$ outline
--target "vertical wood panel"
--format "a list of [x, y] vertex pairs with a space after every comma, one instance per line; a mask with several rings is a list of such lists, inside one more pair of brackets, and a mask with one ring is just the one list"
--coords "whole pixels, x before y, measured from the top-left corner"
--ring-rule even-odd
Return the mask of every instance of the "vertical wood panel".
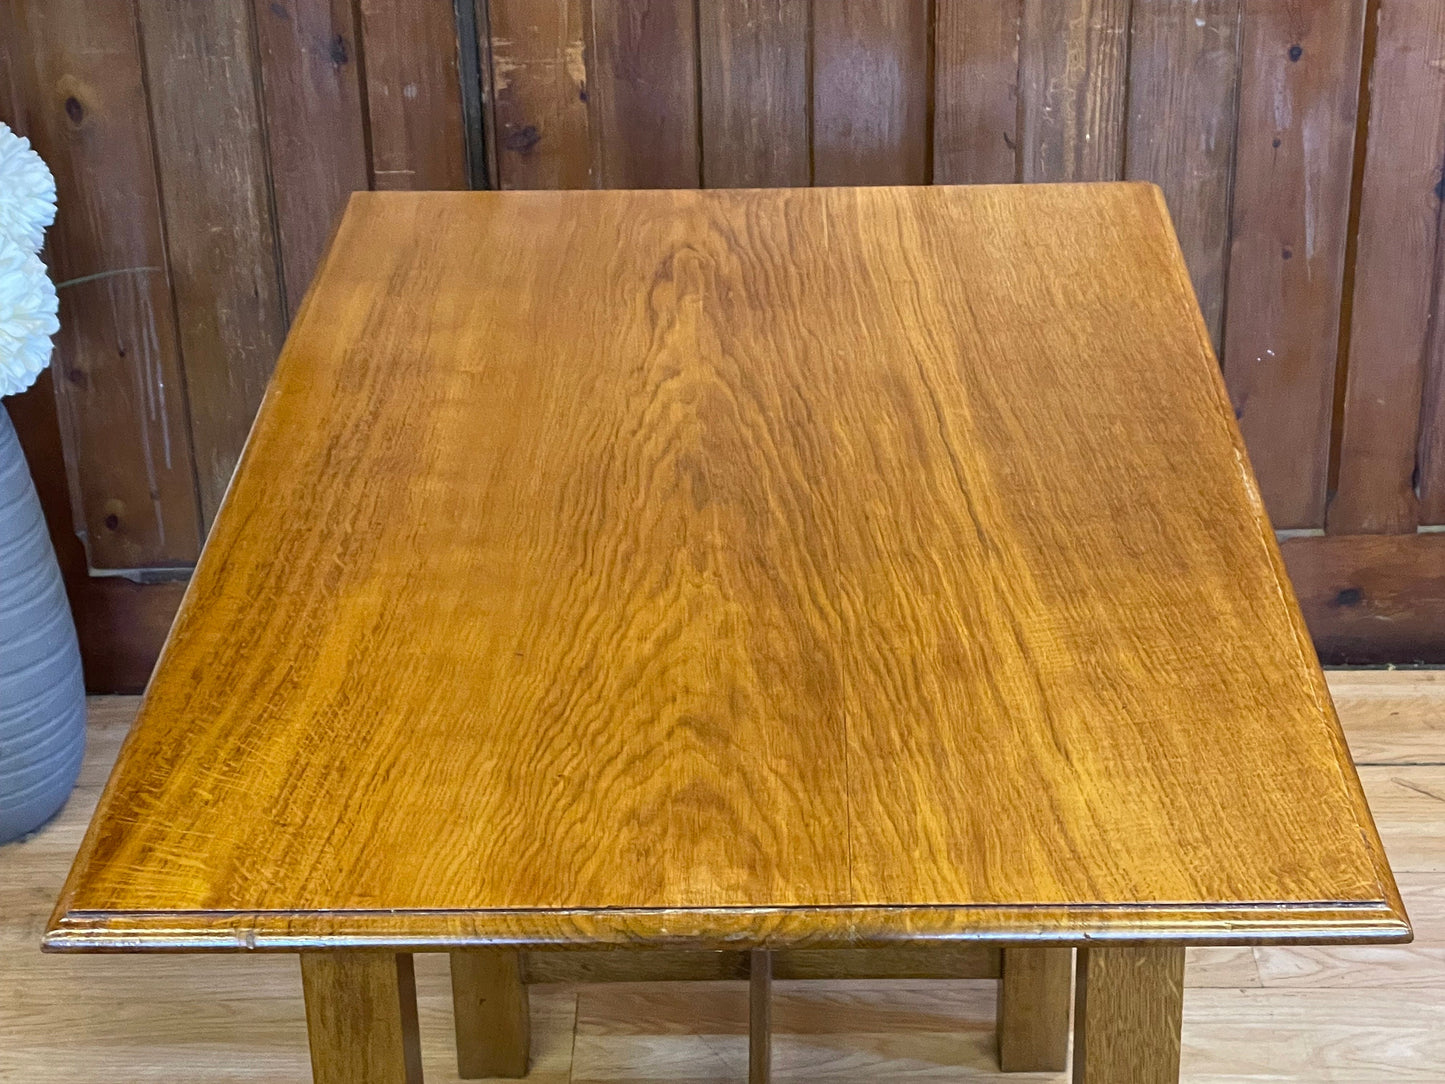
[[704, 184], [708, 187], [787, 187], [808, 185], [811, 181], [808, 60], [809, 0], [734, 0], [734, 2], [699, 4], [699, 33]]
[[936, 0], [934, 43], [934, 134], [933, 179], [934, 183], [1011, 183], [1018, 179], [1018, 104], [1019, 48], [1023, 0], [999, 0], [981, 5], [976, 0]]
[[1399, 533], [1414, 530], [1420, 518], [1414, 478], [1431, 311], [1434, 300], [1442, 185], [1441, 164], [1445, 156], [1445, 6], [1437, 0], [1380, 0], [1375, 58], [1371, 75], [1369, 121], [1360, 204], [1338, 492], [1328, 511], [1326, 526], [1331, 533]]
[[594, 50], [589, 60], [588, 90], [593, 156], [600, 188], [696, 188], [700, 182], [698, 115], [697, 30], [693, 0], [591, 0]]
[[258, 408], [284, 334], [284, 312], [259, 102], [249, 0], [214, 0], [200, 5], [184, 0], [139, 0], [141, 35], [151, 95], [152, 116], [164, 202], [167, 246], [173, 278], [202, 512], [208, 525], [214, 516]]
[[495, 152], [500, 187], [508, 189], [567, 189], [592, 187], [592, 176], [583, 0], [490, 0], [490, 51], [491, 55]]
[[1275, 0], [1245, 0], [1242, 23], [1242, 61], [1223, 365], [1226, 380], [1270, 516], [1276, 528], [1319, 528], [1324, 522], [1341, 305], [1354, 157], [1355, 128], [1366, 0], [1314, 0], [1284, 5]]
[[20, 97], [18, 85], [18, 67], [21, 61], [19, 29], [13, 13], [13, 0], [0, 0], [0, 120], [6, 123], [14, 130], [20, 132]]
[[1163, 189], [1202, 310], [1218, 353], [1221, 346], [1240, 65], [1239, 54], [1240, 0], [1198, 0], [1184, 5], [1171, 0], [1135, 0], [1131, 27], [1128, 126], [1125, 171], [1127, 178], [1156, 182]]
[[1024, 0], [1021, 46], [1021, 178], [1027, 182], [1116, 180], [1122, 176], [1125, 146], [1130, 0]]
[[1430, 525], [1445, 524], [1445, 331], [1440, 324], [1445, 318], [1445, 245], [1441, 245], [1436, 272], [1436, 291], [1421, 414], [1421, 432], [1418, 459], [1421, 522]]
[[84, 532], [90, 564], [98, 569], [188, 565], [197, 558], [200, 542], [195, 473], [165, 253], [159, 199], [133, 7], [128, 0], [14, 0], [12, 12], [26, 65], [14, 73], [25, 100], [20, 124], [55, 173], [61, 212], [48, 237], [47, 258], [58, 281], [114, 271], [116, 275], [61, 290], [60, 328], [54, 365], [76, 526]]
[[349, 193], [370, 187], [358, 65], [358, 51], [351, 0], [255, 0], [254, 6], [262, 71], [263, 102], [288, 311], [295, 313]]
[[828, 0], [813, 7], [813, 182], [820, 185], [926, 184], [929, 172], [928, 100], [931, 93], [929, 50], [928, 5], [912, 0]]
[[452, 0], [359, 0], [367, 109], [370, 126], [372, 179], [377, 190], [409, 190], [460, 189], [468, 187], [468, 165], [458, 64], [458, 43], [455, 13]]

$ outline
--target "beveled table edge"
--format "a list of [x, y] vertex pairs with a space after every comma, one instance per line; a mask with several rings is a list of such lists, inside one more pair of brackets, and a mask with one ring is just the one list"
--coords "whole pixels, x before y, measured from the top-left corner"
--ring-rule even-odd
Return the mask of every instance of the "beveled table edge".
[[1200, 906], [1196, 904], [1037, 906], [715, 908], [687, 909], [70, 912], [52, 921], [41, 945], [46, 952], [131, 952], [294, 951], [362, 948], [431, 952], [486, 945], [539, 949], [617, 946], [711, 949], [810, 947], [861, 947], [903, 942], [961, 942], [1079, 946], [1097, 943], [1159, 943], [1206, 946], [1293, 944], [1407, 944], [1414, 936], [1406, 913], [1384, 901]]

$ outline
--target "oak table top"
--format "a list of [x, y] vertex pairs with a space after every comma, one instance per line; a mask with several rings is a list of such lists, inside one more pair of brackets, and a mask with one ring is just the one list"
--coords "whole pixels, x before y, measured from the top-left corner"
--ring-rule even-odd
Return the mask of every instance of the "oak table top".
[[955, 938], [1040, 943], [1406, 940], [1410, 931], [1278, 553], [1160, 195], [1149, 185], [675, 192], [357, 194], [296, 322], [165, 651], [46, 935], [50, 949], [271, 949], [655, 942], [716, 947]]

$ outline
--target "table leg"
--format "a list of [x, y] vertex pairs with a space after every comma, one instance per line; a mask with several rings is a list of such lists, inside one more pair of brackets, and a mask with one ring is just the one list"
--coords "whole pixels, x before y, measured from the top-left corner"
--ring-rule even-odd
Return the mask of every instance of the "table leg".
[[772, 965], [771, 952], [764, 950], [752, 950], [749, 956], [749, 1084], [768, 1084], [770, 1079], [771, 1057], [771, 983]]
[[301, 966], [314, 1084], [421, 1084], [422, 1072], [412, 956], [382, 951], [346, 950], [301, 953]]
[[1179, 946], [1117, 947], [1079, 949], [1078, 960], [1073, 1067], [1073, 1084], [1111, 1084], [1123, 1080], [1135, 1084], [1177, 1084], [1179, 1074], [1185, 950]]
[[508, 949], [477, 949], [451, 952], [450, 961], [459, 1074], [464, 1080], [491, 1077], [519, 1078], [527, 1075], [530, 1039], [530, 1018], [527, 991], [523, 981], [521, 952]]
[[1000, 1067], [1004, 1072], [1060, 1071], [1067, 1068], [1072, 971], [1072, 948], [1011, 947], [1003, 949], [997, 1011], [997, 1036]]

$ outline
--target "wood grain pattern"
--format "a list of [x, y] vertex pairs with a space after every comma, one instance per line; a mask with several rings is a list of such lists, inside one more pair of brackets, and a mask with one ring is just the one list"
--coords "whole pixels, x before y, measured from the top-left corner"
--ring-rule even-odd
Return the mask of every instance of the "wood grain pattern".
[[1074, 953], [1068, 948], [1010, 948], [1003, 951], [997, 1011], [998, 1056], [1001, 1069], [1006, 1072], [1057, 1072], [1068, 1068]]
[[359, 73], [359, 45], [353, 0], [254, 0], [254, 16], [262, 74], [262, 99], [277, 226], [289, 313], [297, 310], [350, 193], [370, 188], [367, 131]]
[[15, 16], [13, 0], [5, 0], [0, 6], [0, 118], [18, 133], [23, 133], [23, 127], [19, 120], [23, 92], [20, 80], [20, 69], [23, 63], [20, 52], [22, 42], [19, 26]]
[[49, 934], [51, 947], [261, 947], [655, 942], [733, 948], [951, 938], [1067, 944], [1096, 937], [1214, 942], [1408, 938], [1408, 931], [1251, 479], [1161, 198], [1147, 185], [673, 192], [358, 194], [288, 345], [241, 469]]
[[1230, 394], [1271, 519], [1277, 528], [1319, 528], [1324, 520], [1354, 154], [1355, 128], [1366, 2], [1281, 4], [1273, 0], [1245, 0], [1243, 7], [1239, 103], [1229, 269], [1230, 283], [1222, 360]]
[[493, 949], [450, 953], [450, 965], [459, 1075], [464, 1079], [491, 1077], [517, 1078], [527, 1075], [530, 1047], [530, 1014], [527, 991], [523, 983], [522, 954], [515, 950]]
[[15, 1], [10, 7], [27, 63], [14, 74], [24, 89], [19, 125], [55, 174], [58, 203], [67, 209], [47, 234], [46, 259], [57, 281], [118, 272], [62, 291], [54, 363], [73, 518], [59, 537], [82, 534], [90, 564], [101, 569], [191, 565], [201, 549], [199, 509], [183, 376], [170, 288], [160, 202], [133, 7], [126, 4], [95, 5], [76, 0]]
[[1407, 670], [1330, 671], [1330, 688], [1356, 764], [1412, 764], [1445, 763], [1445, 669]]
[[1081, 948], [1078, 953], [1077, 995], [1072, 1084], [1175, 1084], [1179, 1081], [1185, 952], [1178, 946]]
[[1133, 5], [1129, 54], [1126, 177], [1158, 183], [1165, 194], [1191, 278], [1216, 350], [1221, 347], [1238, 108], [1241, 0], [1200, 0], [1187, 4], [1151, 0]]
[[930, 152], [928, 126], [930, 83], [928, 6], [912, 0], [834, 0], [813, 6], [812, 127], [813, 145], [813, 182], [820, 185], [924, 184], [928, 181]]
[[[1421, 523], [1428, 525], [1445, 525], [1445, 339], [1435, 325], [1432, 332], [1426, 366], [1420, 423], [1420, 438], [1417, 467]], [[1445, 312], [1445, 276], [1437, 272], [1437, 290], [1433, 313]], [[1445, 246], [1440, 247], [1440, 257], [1445, 260]]]
[[[27, 842], [0, 848], [0, 1075], [55, 1084], [153, 1080], [271, 1084], [310, 1079], [296, 962], [277, 954], [54, 956], [38, 951], [46, 915], [139, 703], [128, 698], [95, 698], [80, 787], [58, 820]], [[1445, 974], [1445, 873], [1400, 873], [1400, 886], [1416, 926], [1416, 945], [1405, 947], [1190, 949], [1185, 977], [1184, 1079], [1260, 1084], [1286, 1076], [1377, 1084], [1430, 1079], [1445, 1052], [1439, 1025]], [[904, 981], [775, 983], [773, 1047], [780, 1069], [793, 1077], [830, 1081], [995, 1079], [995, 982]], [[575, 986], [543, 985], [530, 988], [535, 1056], [529, 1080], [550, 1084], [684, 1080], [734, 1084], [746, 1076], [746, 982]], [[1439, 671], [1329, 671], [1330, 686], [1352, 747], [1365, 759], [1392, 764], [1391, 775], [1428, 785], [1412, 764], [1442, 758]], [[447, 955], [433, 952], [415, 957], [423, 1056], [428, 1084], [457, 1084]], [[1386, 845], [1398, 839], [1440, 840], [1438, 817], [1425, 802], [1388, 802], [1378, 810]], [[553, 958], [594, 954], [568, 949], [530, 955]], [[1256, 954], [1272, 985], [1261, 989], [1252, 954]], [[1432, 863], [1445, 869], [1445, 852]]]
[[749, 1084], [768, 1084], [771, 1079], [772, 983], [772, 954], [766, 950], [752, 950], [749, 954], [749, 1065], [748, 1078]]
[[1123, 176], [1127, 118], [1130, 0], [1024, 0], [1021, 39], [1020, 96], [1021, 180], [1028, 182], [1117, 180]]
[[1301, 538], [1287, 541], [1281, 546], [1293, 584], [1322, 658], [1334, 665], [1368, 665], [1395, 662], [1420, 662], [1436, 665], [1445, 664], [1445, 627], [1440, 618], [1445, 609], [1445, 534], [1432, 532], [1401, 535], [1369, 535]]
[[233, 472], [284, 338], [285, 311], [257, 83], [249, 1], [229, 0], [198, 4], [184, 0], [137, 0], [165, 212], [168, 259], [173, 280], [198, 489], [204, 523], [211, 524]]
[[414, 975], [411, 956], [380, 952], [339, 952], [302, 954], [301, 967], [314, 1084], [423, 1084]]
[[419, 4], [400, 0], [357, 0], [357, 11], [365, 48], [365, 83], [370, 141], [372, 181], [381, 190], [467, 189], [469, 178], [462, 100], [458, 70], [458, 39], [453, 0], [423, 0]]
[[737, 0], [724, 4], [698, 5], [703, 179], [706, 187], [793, 187], [811, 183], [811, 155], [809, 58], [810, 0]]
[[971, 0], [935, 0], [933, 110], [934, 114], [932, 182], [937, 183], [1009, 183], [1018, 180], [1018, 118], [1019, 48], [1023, 0], [1001, 0], [983, 5]]
[[1431, 0], [1380, 0], [1370, 95], [1351, 305], [1348, 365], [1337, 490], [1327, 512], [1326, 529], [1335, 534], [1404, 533], [1415, 530], [1420, 518], [1415, 473], [1421, 406], [1436, 285], [1445, 133], [1445, 8]]
[[696, 15], [694, 0], [591, 0], [592, 48], [589, 61], [588, 98], [595, 170], [599, 188], [694, 188], [700, 184], [698, 117], [698, 64]]
[[493, 130], [499, 187], [506, 189], [568, 189], [592, 187], [593, 181], [589, 120], [585, 12], [583, 0], [564, 0], [540, 5], [532, 0], [489, 0], [489, 49], [492, 60]]

